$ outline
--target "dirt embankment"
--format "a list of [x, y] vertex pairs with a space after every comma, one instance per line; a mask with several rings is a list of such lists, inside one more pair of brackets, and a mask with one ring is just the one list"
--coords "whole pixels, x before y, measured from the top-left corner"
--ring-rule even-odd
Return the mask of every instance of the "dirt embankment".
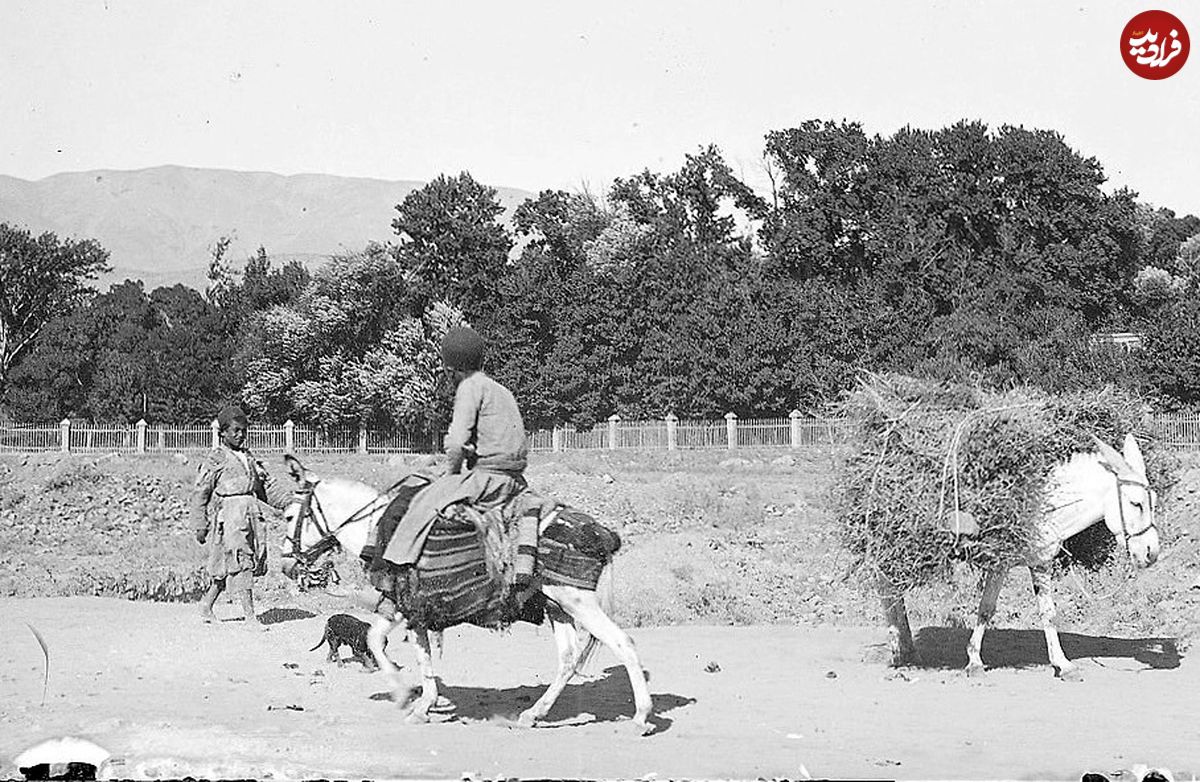
[[[580, 507], [619, 529], [626, 544], [616, 562], [619, 621], [632, 626], [686, 623], [735, 624], [788, 623], [859, 625], [875, 623], [878, 607], [870, 589], [858, 581], [829, 512], [829, 493], [835, 476], [831, 452], [719, 452], [548, 454], [536, 456], [528, 474], [534, 489]], [[204, 586], [200, 550], [187, 529], [186, 505], [196, 457], [136, 457], [44, 454], [0, 457], [0, 596], [91, 595], [174, 601], [194, 601]], [[1114, 557], [1097, 572], [1076, 566], [1060, 572], [1056, 590], [1062, 626], [1093, 632], [1133, 632], [1190, 636], [1200, 625], [1192, 588], [1200, 573], [1200, 461], [1185, 459], [1179, 482], [1160, 500], [1163, 553], [1160, 563], [1133, 578], [1122, 558]], [[958, 626], [973, 622], [977, 574], [964, 570], [949, 584], [924, 589], [911, 599], [914, 623]], [[318, 473], [355, 478], [383, 488], [417, 466], [419, 457], [308, 456]], [[1036, 615], [1026, 578], [1016, 570], [1001, 599], [998, 623], [1031, 623]], [[267, 601], [295, 597], [293, 586], [273, 571], [256, 586]], [[356, 582], [357, 564], [343, 559], [338, 569], [349, 582]], [[287, 480], [279, 457], [266, 457], [267, 468], [282, 481]], [[271, 531], [273, 559], [282, 530], [277, 521]]]

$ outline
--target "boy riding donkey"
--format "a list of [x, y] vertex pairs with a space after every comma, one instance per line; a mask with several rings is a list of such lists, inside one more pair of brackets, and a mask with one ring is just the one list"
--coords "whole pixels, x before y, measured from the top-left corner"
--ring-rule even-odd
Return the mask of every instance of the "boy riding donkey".
[[[507, 507], [518, 515], [514, 579], [518, 603], [528, 594], [535, 560], [541, 501], [529, 492], [524, 475], [529, 447], [522, 416], [512, 391], [482, 372], [485, 347], [482, 337], [470, 327], [455, 327], [444, 336], [441, 348], [442, 358], [456, 388], [452, 419], [446, 439], [447, 472], [417, 492], [404, 509], [404, 502], [393, 502], [380, 520], [378, 534], [383, 559], [397, 566], [415, 565], [420, 558], [428, 535], [439, 515], [456, 504], [465, 503], [481, 513]], [[522, 494], [526, 497], [512, 507], [509, 503]]]
[[214, 622], [213, 606], [224, 589], [239, 596], [247, 625], [256, 629], [266, 629], [253, 610], [252, 582], [254, 577], [265, 575], [267, 568], [266, 534], [263, 525], [263, 504], [282, 509], [291, 499], [291, 494], [276, 486], [260, 462], [243, 446], [248, 424], [246, 414], [239, 407], [227, 406], [217, 415], [220, 443], [200, 466], [193, 491], [192, 524], [197, 542], [207, 546], [207, 569], [213, 580], [200, 602], [200, 615], [205, 622]]

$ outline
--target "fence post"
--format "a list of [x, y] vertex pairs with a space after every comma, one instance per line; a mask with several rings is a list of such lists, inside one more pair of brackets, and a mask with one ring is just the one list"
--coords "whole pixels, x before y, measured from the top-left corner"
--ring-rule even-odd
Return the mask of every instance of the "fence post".
[[219, 448], [220, 441], [219, 439], [220, 425], [218, 419], [214, 419], [211, 423], [211, 428], [212, 436], [211, 440], [212, 444], [211, 446], [213, 450]]
[[736, 449], [737, 445], [737, 418], [736, 414], [732, 412], [728, 412], [724, 417], [726, 422], [727, 445], [728, 449]]
[[563, 451], [563, 430], [556, 424], [552, 431], [552, 451], [556, 453]]
[[620, 417], [615, 413], [608, 418], [608, 428], [609, 438], [608, 447], [611, 451], [617, 448], [617, 427]]
[[157, 450], [161, 452], [166, 450], [165, 445], [165, 428], [161, 423], [157, 429]]
[[283, 425], [285, 449], [285, 453], [294, 453], [294, 434], [295, 424], [291, 419], [287, 419]]
[[65, 418], [60, 423], [60, 450], [65, 453], [70, 451], [70, 434], [71, 424], [69, 419]]
[[793, 409], [789, 414], [790, 422], [790, 440], [791, 448], [798, 448], [800, 444], [801, 434], [801, 429], [800, 420], [803, 414], [798, 410]]
[[673, 412], [669, 412], [665, 417], [667, 436], [667, 450], [672, 451], [677, 450], [677, 425], [678, 419]]
[[359, 432], [358, 452], [361, 454], [367, 454], [367, 430], [360, 427]]
[[146, 435], [147, 423], [144, 419], [140, 419], [136, 425], [136, 449], [137, 453], [146, 453]]

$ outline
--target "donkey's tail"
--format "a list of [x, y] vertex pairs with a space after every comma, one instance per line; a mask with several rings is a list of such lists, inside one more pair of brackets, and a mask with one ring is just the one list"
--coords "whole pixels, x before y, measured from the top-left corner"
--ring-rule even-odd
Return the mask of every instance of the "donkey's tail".
[[[611, 618], [615, 607], [613, 583], [613, 561], [611, 557], [601, 571], [597, 582], [596, 593], [598, 603], [603, 612]], [[576, 667], [576, 671], [584, 671], [591, 661], [600, 643], [597, 638], [589, 633], [587, 641], [581, 653]]]

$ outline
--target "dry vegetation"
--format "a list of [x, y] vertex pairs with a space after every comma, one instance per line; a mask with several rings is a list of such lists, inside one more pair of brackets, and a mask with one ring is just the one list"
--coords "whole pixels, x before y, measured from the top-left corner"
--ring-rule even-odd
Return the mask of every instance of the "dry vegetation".
[[[1093, 435], [1120, 450], [1126, 432], [1141, 432], [1146, 410], [1140, 398], [1111, 387], [1051, 396], [1030, 388], [988, 392], [968, 385], [926, 381], [900, 375], [865, 375], [841, 405], [844, 415], [856, 424], [857, 436], [837, 480], [836, 514], [844, 543], [864, 567], [877, 569], [889, 581], [906, 589], [945, 580], [958, 561], [985, 569], [1022, 562], [1045, 501], [1046, 482], [1055, 466], [1077, 451], [1092, 449]], [[1178, 476], [1151, 441], [1143, 439], [1148, 474], [1161, 490], [1169, 490]], [[954, 535], [952, 517], [965, 511], [978, 527], [977, 533], [961, 537]]]
[[[878, 622], [878, 605], [840, 542], [831, 506], [836, 453], [818, 450], [772, 452], [610, 452], [537, 455], [528, 474], [535, 489], [589, 511], [620, 530], [625, 544], [616, 561], [617, 619], [628, 626], [680, 623], [733, 624], [779, 623], [869, 625]], [[0, 456], [0, 596], [105, 595], [154, 600], [195, 600], [203, 583], [199, 548], [188, 532], [185, 506], [196, 457], [11, 455]], [[1178, 483], [1162, 497], [1163, 556], [1159, 564], [1131, 579], [1123, 559], [1114, 556], [1097, 570], [1062, 569], [1056, 591], [1062, 628], [1076, 632], [1189, 636], [1200, 628], [1199, 591], [1190, 588], [1200, 573], [1199, 460], [1190, 457], [1181, 464]], [[943, 580], [917, 589], [910, 604], [915, 626], [969, 624], [974, 610], [977, 575], [964, 565]], [[406, 473], [417, 461], [376, 456], [314, 456], [308, 458], [319, 473], [355, 478], [382, 487]], [[1002, 594], [997, 620], [1000, 625], [1035, 626], [1035, 613], [1027, 576], [1015, 569], [1010, 587]], [[345, 598], [299, 594], [275, 571], [258, 583], [263, 607], [309, 605], [335, 609]], [[349, 584], [359, 582], [357, 564], [344, 559], [338, 569]], [[270, 457], [268, 468], [282, 480], [282, 463]], [[276, 523], [271, 544], [273, 565], [281, 529]]]

